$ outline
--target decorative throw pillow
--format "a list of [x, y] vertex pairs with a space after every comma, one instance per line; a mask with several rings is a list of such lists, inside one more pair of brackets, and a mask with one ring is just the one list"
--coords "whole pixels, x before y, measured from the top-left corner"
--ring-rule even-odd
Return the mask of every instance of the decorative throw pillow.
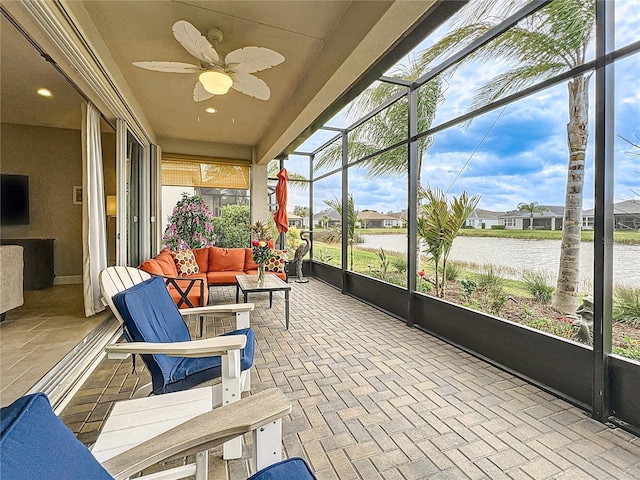
[[284, 273], [285, 269], [285, 265], [287, 250], [273, 250], [273, 255], [265, 264], [265, 271]]
[[192, 250], [180, 250], [178, 251], [172, 251], [171, 254], [173, 258], [177, 268], [178, 272], [178, 276], [182, 277], [197, 274], [201, 271], [195, 259], [195, 256]]

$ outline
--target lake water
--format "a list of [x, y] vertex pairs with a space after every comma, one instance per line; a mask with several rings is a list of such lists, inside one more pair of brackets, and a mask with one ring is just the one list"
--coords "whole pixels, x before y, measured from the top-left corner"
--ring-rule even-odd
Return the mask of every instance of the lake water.
[[[487, 237], [456, 237], [448, 260], [471, 263], [480, 265], [489, 264], [499, 268], [502, 276], [517, 279], [522, 278], [523, 272], [538, 272], [548, 277], [551, 283], [555, 283], [560, 256], [560, 240], [533, 240]], [[614, 244], [614, 283], [622, 283], [632, 286], [640, 286], [640, 245]], [[407, 247], [407, 236], [402, 234], [389, 234], [387, 235], [361, 235], [365, 242], [357, 245], [375, 249], [382, 248], [386, 251], [406, 253]], [[593, 283], [593, 242], [582, 242], [580, 258], [581, 289], [585, 289]]]

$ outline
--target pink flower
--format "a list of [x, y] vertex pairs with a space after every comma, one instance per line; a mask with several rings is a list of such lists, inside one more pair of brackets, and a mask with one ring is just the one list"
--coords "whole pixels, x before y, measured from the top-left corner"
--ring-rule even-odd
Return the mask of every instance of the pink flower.
[[422, 278], [425, 276], [425, 272], [423, 270], [419, 272], [418, 271], [418, 275]]

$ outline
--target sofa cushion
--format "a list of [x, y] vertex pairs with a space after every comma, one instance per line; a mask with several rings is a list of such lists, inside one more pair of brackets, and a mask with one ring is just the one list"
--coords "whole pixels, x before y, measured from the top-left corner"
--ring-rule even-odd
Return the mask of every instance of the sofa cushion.
[[245, 255], [244, 249], [240, 248], [233, 248], [227, 249], [215, 247], [210, 247], [209, 256], [209, 265], [208, 272], [228, 272], [232, 271], [241, 273], [244, 271]]
[[178, 275], [177, 267], [169, 250], [164, 249], [155, 258], [162, 270], [164, 276], [177, 277]]
[[315, 480], [316, 478], [307, 464], [302, 458], [297, 457], [293, 457], [271, 465], [264, 468], [251, 476], [248, 480], [279, 480], [284, 479], [307, 480]]
[[235, 276], [244, 274], [244, 271], [235, 271], [215, 272], [211, 272], [211, 271], [206, 274], [209, 285], [232, 285], [236, 284]]
[[245, 259], [244, 270], [245, 272], [249, 270], [258, 270], [258, 266], [253, 259], [253, 249], [251, 248], [245, 248]]
[[199, 267], [196, 261], [193, 251], [189, 249], [184, 249], [186, 250], [170, 251], [176, 265], [178, 276], [182, 277], [194, 275], [200, 273]]
[[287, 250], [273, 250], [273, 255], [265, 264], [265, 270], [268, 271], [275, 272], [284, 273], [285, 269], [285, 265]]
[[206, 247], [204, 248], [200, 248], [192, 249], [195, 257], [196, 262], [198, 265], [200, 273], [205, 273], [208, 271], [209, 253], [210, 247]]
[[148, 259], [142, 263], [139, 267], [139, 269], [153, 275], [164, 275], [162, 268], [156, 259]]

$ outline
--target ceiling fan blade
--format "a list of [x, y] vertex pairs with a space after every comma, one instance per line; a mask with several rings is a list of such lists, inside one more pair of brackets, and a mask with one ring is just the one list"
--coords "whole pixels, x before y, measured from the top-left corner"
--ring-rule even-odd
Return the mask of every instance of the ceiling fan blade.
[[202, 70], [200, 66], [178, 62], [150, 61], [143, 61], [141, 62], [132, 62], [135, 66], [149, 70], [173, 73], [194, 73], [199, 72]]
[[225, 58], [225, 64], [231, 71], [239, 73], [252, 73], [270, 68], [284, 62], [285, 58], [280, 54], [267, 48], [261, 47], [249, 46], [230, 52]]
[[193, 92], [193, 97], [194, 101], [199, 102], [206, 100], [214, 96], [215, 95], [211, 93], [206, 90], [200, 81], [198, 81], [195, 86]]
[[180, 20], [173, 25], [172, 30], [177, 41], [191, 54], [198, 59], [210, 64], [214, 64], [219, 62], [219, 56], [216, 51], [209, 42], [193, 25], [186, 21]]
[[232, 75], [234, 82], [232, 88], [247, 95], [263, 100], [269, 100], [270, 96], [270, 89], [264, 81], [248, 73], [233, 73]]

